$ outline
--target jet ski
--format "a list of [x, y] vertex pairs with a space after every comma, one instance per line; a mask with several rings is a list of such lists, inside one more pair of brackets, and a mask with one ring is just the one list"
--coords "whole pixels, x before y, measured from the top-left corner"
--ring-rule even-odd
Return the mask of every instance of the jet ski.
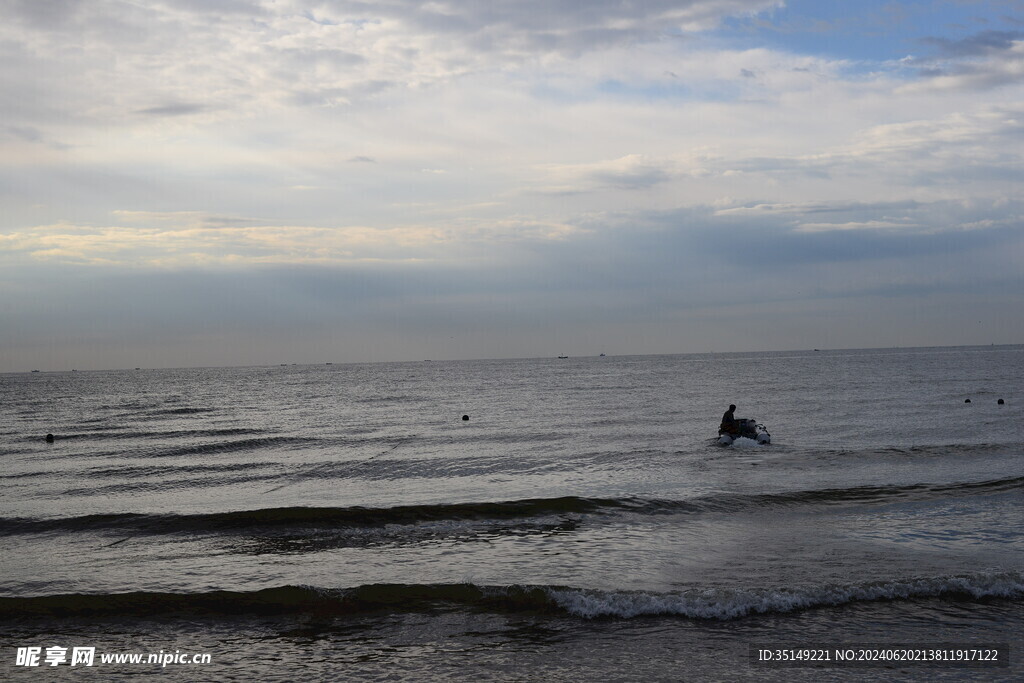
[[736, 425], [733, 430], [727, 431], [721, 426], [718, 433], [719, 435], [717, 442], [720, 445], [726, 446], [731, 445], [737, 438], [745, 438], [750, 439], [761, 445], [770, 444], [771, 438], [766, 428], [763, 424], [758, 423], [756, 419], [744, 418], [736, 419]]

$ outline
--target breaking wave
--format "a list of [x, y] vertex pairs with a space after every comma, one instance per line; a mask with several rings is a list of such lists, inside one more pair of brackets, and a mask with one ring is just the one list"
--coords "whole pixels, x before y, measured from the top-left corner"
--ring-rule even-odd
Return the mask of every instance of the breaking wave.
[[853, 584], [753, 589], [694, 589], [676, 592], [608, 591], [541, 585], [480, 586], [473, 584], [375, 584], [346, 589], [326, 589], [302, 586], [286, 586], [249, 592], [219, 591], [192, 594], [144, 592], [112, 594], [74, 594], [31, 597], [0, 597], [0, 620], [65, 617], [108, 618], [220, 617], [244, 615], [303, 615], [341, 616], [372, 612], [473, 611], [495, 613], [527, 612], [565, 615], [583, 619], [670, 616], [699, 620], [732, 620], [754, 615], [786, 613], [820, 607], [834, 607], [863, 602], [940, 599], [977, 601], [995, 599], [1020, 600], [1024, 595], [1024, 576], [1018, 571]]

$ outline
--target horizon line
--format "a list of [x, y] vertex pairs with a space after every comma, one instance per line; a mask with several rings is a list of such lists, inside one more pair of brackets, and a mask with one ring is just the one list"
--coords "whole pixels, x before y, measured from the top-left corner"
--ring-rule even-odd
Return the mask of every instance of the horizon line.
[[760, 354], [827, 353], [865, 351], [921, 351], [947, 349], [997, 349], [1024, 345], [1024, 343], [991, 343], [987, 344], [916, 346], [843, 347], [829, 348], [775, 349], [740, 351], [722, 351], [655, 353], [596, 354], [557, 356], [491, 357], [451, 359], [422, 359], [359, 361], [332, 361], [285, 363], [261, 363], [241, 365], [222, 365], [164, 366], [82, 369], [72, 368], [53, 370], [43, 370], [37, 369], [0, 371], [0, 375], [84, 373], [221, 369], [345, 366], [360, 365], [404, 364], [434, 362], [443, 363], [554, 360], [613, 358], [665, 357], [672, 356], [738, 356]]

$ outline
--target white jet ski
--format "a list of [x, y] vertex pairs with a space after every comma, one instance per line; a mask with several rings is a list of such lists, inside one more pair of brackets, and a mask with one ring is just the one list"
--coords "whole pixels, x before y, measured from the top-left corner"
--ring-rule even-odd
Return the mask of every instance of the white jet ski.
[[720, 428], [717, 443], [723, 446], [731, 445], [737, 438], [747, 438], [752, 440], [759, 444], [770, 444], [771, 440], [770, 435], [764, 425], [757, 422], [756, 419], [742, 418], [736, 420], [738, 431], [731, 432], [727, 432]]

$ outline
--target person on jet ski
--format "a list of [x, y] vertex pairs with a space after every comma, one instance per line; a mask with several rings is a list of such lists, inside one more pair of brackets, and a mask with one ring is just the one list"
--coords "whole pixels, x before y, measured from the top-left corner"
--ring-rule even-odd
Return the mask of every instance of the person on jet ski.
[[720, 427], [720, 431], [729, 434], [739, 434], [739, 426], [738, 422], [734, 416], [734, 412], [737, 406], [730, 404], [729, 409], [724, 413]]

